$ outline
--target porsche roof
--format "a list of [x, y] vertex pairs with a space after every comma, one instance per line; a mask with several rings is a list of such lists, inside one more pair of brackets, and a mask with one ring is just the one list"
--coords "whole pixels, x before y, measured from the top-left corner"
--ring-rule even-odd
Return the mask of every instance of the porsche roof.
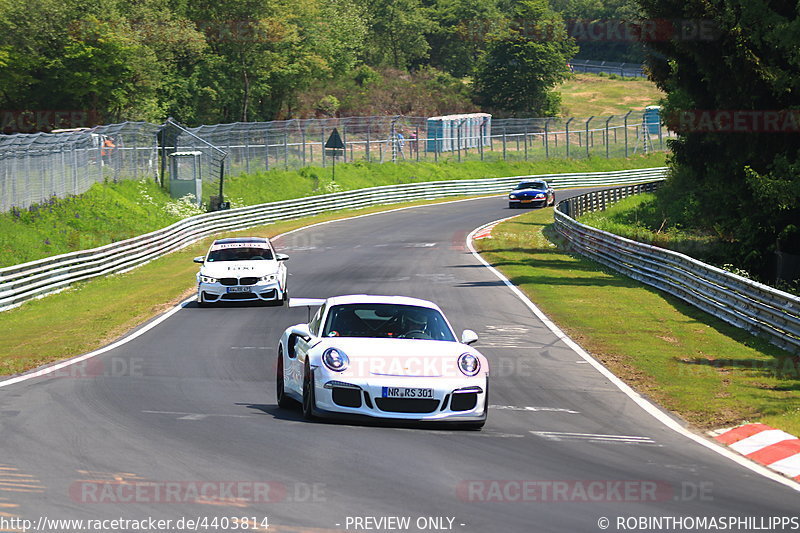
[[359, 303], [382, 303], [414, 306], [431, 308], [441, 311], [439, 307], [432, 302], [425, 300], [410, 297], [400, 296], [368, 295], [364, 294], [358, 294], [354, 295], [345, 295], [332, 297], [327, 299], [328, 305], [352, 304]]

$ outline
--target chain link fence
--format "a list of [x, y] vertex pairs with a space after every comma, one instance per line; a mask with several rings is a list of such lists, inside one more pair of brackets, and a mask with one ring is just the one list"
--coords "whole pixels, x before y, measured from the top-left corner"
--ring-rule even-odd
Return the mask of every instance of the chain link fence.
[[159, 126], [149, 123], [126, 123], [55, 133], [0, 135], [0, 212], [27, 208], [35, 204], [42, 204], [54, 197], [61, 198], [86, 192], [94, 183], [157, 176], [157, 151], [156, 136]]
[[[490, 119], [478, 127], [466, 120], [457, 120], [447, 132], [429, 130], [430, 118], [424, 117], [391, 116], [293, 120], [258, 123], [237, 123], [186, 128], [169, 119], [165, 124], [127, 123], [59, 133], [0, 135], [0, 213], [85, 192], [93, 183], [146, 178], [159, 179], [164, 186], [168, 185], [170, 174], [170, 154], [177, 152], [201, 152], [199, 173], [204, 183], [203, 199], [207, 202], [222, 192], [223, 178], [278, 169], [290, 170], [309, 166], [328, 167], [335, 162], [396, 162], [409, 161], [450, 162], [503, 160], [510, 161], [530, 161], [551, 158], [625, 157], [667, 148], [664, 139], [673, 134], [660, 125], [658, 117], [637, 111], [621, 115], [581, 118]], [[324, 145], [335, 127], [345, 144], [345, 150], [325, 150]]]
[[[429, 119], [425, 117], [361, 117], [281, 121], [260, 123], [240, 123], [188, 128], [191, 132], [226, 151], [230, 155], [225, 174], [230, 176], [276, 169], [293, 169], [308, 166], [329, 167], [333, 161], [330, 151], [324, 149], [325, 142], [334, 128], [338, 130], [346, 147], [336, 162], [364, 162], [501, 160], [519, 161], [552, 158], [623, 157], [666, 149], [665, 139], [672, 134], [660, 125], [658, 116], [650, 116], [645, 124], [645, 112], [630, 112], [624, 115], [572, 118], [492, 119], [480, 130], [463, 125], [453, 128], [446, 137], [428, 130]], [[445, 151], [438, 147], [451, 147]]]
[[615, 74], [624, 77], [646, 77], [642, 64], [620, 62], [581, 60], [573, 59], [569, 64], [571, 72]]

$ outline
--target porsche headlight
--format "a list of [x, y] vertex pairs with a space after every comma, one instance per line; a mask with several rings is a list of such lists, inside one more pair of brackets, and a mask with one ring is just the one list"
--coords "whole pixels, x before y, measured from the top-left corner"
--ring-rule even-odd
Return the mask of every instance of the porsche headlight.
[[460, 357], [459, 355], [458, 364], [459, 368], [464, 375], [472, 377], [478, 374], [480, 370], [480, 362], [478, 358], [474, 355], [470, 353], [463, 353]]
[[218, 282], [218, 279], [209, 276], [201, 275], [200, 276], [200, 281], [203, 283], [214, 283]]
[[327, 348], [322, 355], [322, 360], [325, 366], [331, 370], [339, 372], [345, 370], [349, 364], [349, 360], [346, 354], [341, 350], [334, 348]]

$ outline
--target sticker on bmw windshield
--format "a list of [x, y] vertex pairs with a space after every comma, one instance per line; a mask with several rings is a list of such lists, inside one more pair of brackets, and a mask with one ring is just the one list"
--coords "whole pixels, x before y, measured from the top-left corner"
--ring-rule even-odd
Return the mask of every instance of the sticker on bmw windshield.
[[236, 248], [247, 248], [262, 249], [266, 250], [270, 248], [262, 246], [254, 246], [254, 243], [225, 243], [223, 244], [216, 244], [211, 247], [211, 251], [216, 250]]

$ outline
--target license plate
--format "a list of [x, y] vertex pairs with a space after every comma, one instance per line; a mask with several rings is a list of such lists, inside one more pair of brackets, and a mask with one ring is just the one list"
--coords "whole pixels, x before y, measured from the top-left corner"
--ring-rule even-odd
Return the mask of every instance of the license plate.
[[520, 201], [523, 203], [530, 203], [533, 201], [530, 199], [524, 199]]
[[228, 293], [240, 293], [251, 292], [251, 291], [250, 287], [228, 287], [227, 290]]
[[430, 388], [398, 387], [382, 387], [382, 398], [401, 398], [434, 399], [434, 390]]

